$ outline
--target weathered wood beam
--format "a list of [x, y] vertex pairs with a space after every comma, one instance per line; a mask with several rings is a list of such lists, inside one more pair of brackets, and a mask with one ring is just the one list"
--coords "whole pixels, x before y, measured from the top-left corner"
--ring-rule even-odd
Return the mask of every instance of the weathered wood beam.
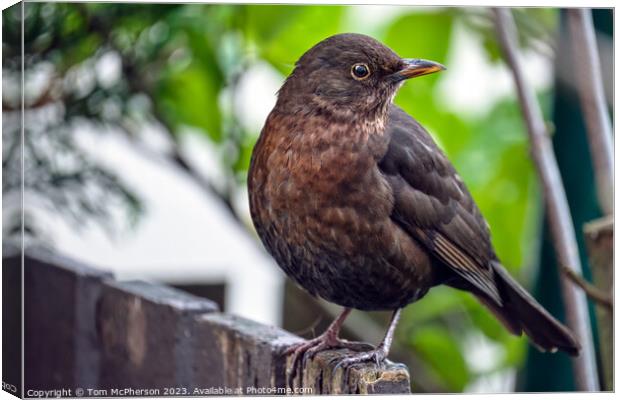
[[[585, 240], [591, 266], [594, 284], [597, 288], [604, 293], [613, 301], [613, 238], [614, 232], [612, 215], [587, 223], [584, 227]], [[595, 310], [598, 328], [599, 345], [603, 379], [603, 390], [613, 391], [613, 356], [614, 352], [613, 321], [613, 309], [596, 302]]]
[[[289, 345], [303, 339], [281, 329], [220, 312], [213, 302], [164, 285], [140, 281], [118, 282], [113, 275], [42, 249], [27, 250], [24, 256], [25, 346], [25, 396], [32, 397], [35, 390], [81, 389], [81, 394], [63, 392], [63, 396], [98, 396], [244, 394], [261, 394], [410, 393], [409, 375], [406, 366], [393, 364], [379, 366], [368, 363], [333, 372], [333, 365], [347, 352], [331, 351], [318, 354], [316, 359], [307, 362], [302, 374], [293, 383], [292, 389], [287, 387], [287, 366], [290, 361], [283, 353]], [[9, 277], [10, 270], [12, 287], [20, 288], [22, 255], [15, 251], [3, 253], [3, 277]], [[14, 363], [19, 361], [20, 352], [15, 352]]]

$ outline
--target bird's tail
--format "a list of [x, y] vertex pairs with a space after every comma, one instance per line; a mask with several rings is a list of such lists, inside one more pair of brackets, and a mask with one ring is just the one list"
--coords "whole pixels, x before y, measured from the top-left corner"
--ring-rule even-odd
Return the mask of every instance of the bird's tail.
[[559, 349], [573, 356], [578, 356], [581, 347], [570, 330], [547, 312], [499, 263], [493, 263], [497, 284], [504, 301], [501, 306], [483, 295], [475, 293], [479, 300], [493, 312], [513, 334], [519, 335], [524, 331], [539, 350], [554, 352]]

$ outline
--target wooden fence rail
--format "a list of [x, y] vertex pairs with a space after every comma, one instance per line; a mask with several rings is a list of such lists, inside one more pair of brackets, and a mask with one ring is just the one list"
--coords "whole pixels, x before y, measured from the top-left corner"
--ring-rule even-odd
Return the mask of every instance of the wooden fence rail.
[[410, 393], [409, 373], [403, 365], [393, 364], [381, 369], [371, 363], [350, 368], [347, 382], [343, 382], [344, 373], [338, 372], [332, 377], [333, 361], [344, 354], [338, 351], [323, 352], [307, 365], [292, 388], [287, 388], [286, 370], [289, 361], [281, 351], [300, 338], [281, 329], [220, 312], [214, 302], [163, 285], [140, 281], [118, 281], [110, 274], [40, 248], [27, 250], [24, 256], [24, 307], [23, 320], [24, 376], [21, 382], [21, 253], [17, 250], [3, 246], [3, 389], [27, 397], [36, 397], [45, 391], [69, 397], [152, 395], [267, 394]]

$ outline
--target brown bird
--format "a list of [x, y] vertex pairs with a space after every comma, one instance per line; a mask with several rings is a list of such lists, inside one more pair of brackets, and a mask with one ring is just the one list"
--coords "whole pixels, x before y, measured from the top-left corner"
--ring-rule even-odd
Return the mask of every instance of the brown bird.
[[405, 80], [443, 70], [441, 64], [420, 59], [404, 59], [373, 38], [358, 34], [340, 34], [321, 41], [302, 56], [278, 93], [277, 103], [269, 115], [253, 152], [249, 174], [249, 191], [251, 215], [260, 239], [285, 273], [309, 293], [345, 307], [343, 312], [321, 336], [290, 348], [294, 355], [293, 367], [302, 354], [313, 355], [322, 349], [344, 347], [359, 349], [356, 344], [339, 339], [338, 331], [351, 309], [395, 311], [386, 335], [379, 347], [343, 359], [340, 366], [370, 360], [381, 362], [386, 358], [401, 309], [424, 296], [432, 286], [443, 284], [473, 293], [515, 336], [525, 332], [540, 351], [562, 350], [572, 355], [578, 355], [580, 346], [569, 330], [554, 318], [507, 273], [494, 252], [488, 226], [467, 188], [451, 163], [422, 126], [391, 101]]

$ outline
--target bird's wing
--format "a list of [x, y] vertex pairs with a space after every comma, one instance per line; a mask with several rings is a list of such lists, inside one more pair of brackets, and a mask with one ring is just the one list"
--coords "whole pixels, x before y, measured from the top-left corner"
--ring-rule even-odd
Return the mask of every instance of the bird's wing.
[[379, 167], [390, 183], [394, 196], [394, 208], [391, 216], [394, 221], [425, 246], [437, 257], [468, 282], [481, 290], [497, 303], [502, 304], [495, 282], [491, 261], [496, 259], [491, 243], [488, 226], [466, 187], [450, 162], [423, 127], [398, 107], [391, 106], [388, 122], [389, 145], [387, 151], [379, 163]]

